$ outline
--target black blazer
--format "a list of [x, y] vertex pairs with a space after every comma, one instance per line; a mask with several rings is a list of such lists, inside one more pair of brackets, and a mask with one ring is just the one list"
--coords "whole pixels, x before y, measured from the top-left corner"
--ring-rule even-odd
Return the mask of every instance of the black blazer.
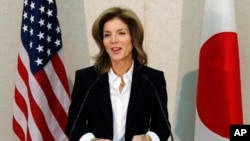
[[[133, 75], [131, 89], [131, 93], [127, 113], [127, 117], [125, 135], [125, 141], [131, 141], [133, 136], [136, 135], [145, 134], [149, 130], [155, 132], [159, 137], [161, 141], [166, 141], [170, 134], [162, 113], [153, 88], [143, 76], [145, 73], [152, 82], [156, 88], [159, 94], [160, 99], [164, 109], [166, 117], [168, 118], [167, 104], [167, 100], [166, 83], [164, 77], [163, 72], [150, 68], [145, 66], [140, 69], [136, 69], [136, 64], [133, 71]], [[113, 123], [112, 110], [109, 87], [108, 74], [101, 75], [101, 80], [98, 80], [90, 91], [89, 95], [75, 127], [73, 130], [71, 138], [72, 141], [78, 141], [85, 133], [90, 132], [94, 134], [98, 138], [104, 138], [112, 140], [113, 136]], [[79, 108], [82, 103], [86, 93], [91, 85], [100, 75], [95, 71], [93, 67], [86, 68], [76, 71], [74, 87], [72, 93], [72, 101], [69, 110], [68, 121], [66, 129], [66, 134], [69, 135], [76, 117], [79, 112]]]

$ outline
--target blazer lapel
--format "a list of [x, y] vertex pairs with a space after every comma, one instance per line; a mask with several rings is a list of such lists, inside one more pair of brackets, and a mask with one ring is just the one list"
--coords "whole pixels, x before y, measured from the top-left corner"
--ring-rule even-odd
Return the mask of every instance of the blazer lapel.
[[126, 130], [130, 129], [130, 125], [133, 124], [133, 120], [136, 112], [139, 107], [140, 109], [140, 94], [138, 92], [139, 88], [140, 90], [140, 85], [142, 81], [142, 79], [140, 71], [135, 68], [133, 72], [133, 76], [132, 81], [130, 97], [129, 102], [127, 113]]
[[100, 82], [100, 89], [98, 90], [100, 95], [99, 99], [100, 103], [98, 104], [104, 117], [107, 122], [107, 125], [111, 126], [109, 128], [109, 129], [113, 129], [113, 121], [112, 108], [110, 96], [109, 84], [108, 79], [108, 75], [106, 74], [104, 74]]

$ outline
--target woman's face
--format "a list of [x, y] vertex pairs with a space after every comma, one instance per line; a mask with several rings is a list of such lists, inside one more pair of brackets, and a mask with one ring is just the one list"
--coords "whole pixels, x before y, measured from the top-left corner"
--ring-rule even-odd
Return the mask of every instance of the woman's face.
[[124, 23], [121, 19], [117, 18], [113, 18], [105, 23], [104, 25], [103, 32], [103, 43], [107, 52], [108, 53], [111, 60], [112, 61], [132, 61], [132, 49], [133, 47], [130, 34], [129, 29], [126, 23]]

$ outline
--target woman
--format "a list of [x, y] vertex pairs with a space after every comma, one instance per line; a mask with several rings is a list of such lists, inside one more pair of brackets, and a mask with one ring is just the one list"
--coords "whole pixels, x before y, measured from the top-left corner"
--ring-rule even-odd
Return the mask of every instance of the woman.
[[[143, 40], [143, 28], [141, 22], [134, 12], [128, 9], [123, 9], [116, 6], [106, 10], [97, 18], [92, 27], [92, 34], [100, 50], [99, 54], [95, 58], [96, 60], [94, 66], [76, 71], [75, 81], [72, 94], [72, 100], [69, 111], [69, 117], [66, 132], [70, 140], [78, 141], [103, 140], [126, 141], [134, 141], [167, 140], [170, 134], [167, 107], [167, 98], [166, 85], [163, 72], [147, 67], [147, 56], [142, 48]], [[162, 111], [157, 98], [158, 96], [162, 105]]]

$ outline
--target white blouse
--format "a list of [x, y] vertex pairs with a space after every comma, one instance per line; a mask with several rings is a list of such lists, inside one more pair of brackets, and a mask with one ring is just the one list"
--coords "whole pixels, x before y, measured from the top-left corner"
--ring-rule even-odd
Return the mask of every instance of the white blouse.
[[[125, 141], [125, 131], [126, 123], [127, 111], [130, 95], [132, 79], [134, 64], [132, 64], [132, 65], [128, 71], [128, 72], [123, 75], [123, 80], [125, 84], [121, 92], [119, 91], [119, 87], [121, 82], [121, 78], [114, 73], [112, 69], [108, 72], [109, 81], [110, 89], [110, 94], [112, 106], [113, 114], [113, 137], [113, 141]], [[89, 141], [93, 138], [95, 138], [94, 134], [92, 133], [87, 133], [83, 135], [79, 141]], [[159, 141], [159, 137], [153, 132], [148, 130], [147, 135], [151, 136], [152, 141]]]

